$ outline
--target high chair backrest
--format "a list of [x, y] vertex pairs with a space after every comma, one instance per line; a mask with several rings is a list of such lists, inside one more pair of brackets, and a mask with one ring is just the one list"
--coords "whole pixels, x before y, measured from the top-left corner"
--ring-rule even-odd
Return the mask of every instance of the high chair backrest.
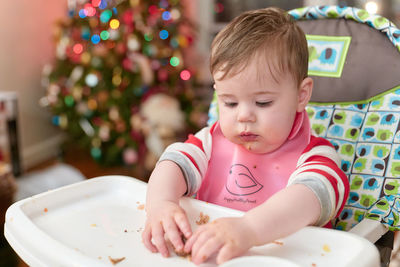
[[[342, 158], [341, 167], [348, 176], [351, 188], [350, 195], [345, 207], [334, 224], [337, 229], [349, 230], [364, 218], [380, 221], [391, 230], [400, 230], [400, 49], [400, 30], [387, 19], [377, 15], [372, 15], [363, 10], [350, 7], [328, 6], [313, 6], [289, 11], [306, 34], [309, 48], [309, 74], [314, 80], [313, 96], [307, 110], [314, 133], [327, 139], [333, 144]], [[217, 120], [218, 114], [215, 94], [209, 112], [209, 125]]]

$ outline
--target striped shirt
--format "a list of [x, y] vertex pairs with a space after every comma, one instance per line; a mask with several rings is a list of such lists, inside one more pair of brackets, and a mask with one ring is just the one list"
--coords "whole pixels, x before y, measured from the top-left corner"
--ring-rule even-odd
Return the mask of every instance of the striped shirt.
[[304, 184], [314, 192], [321, 204], [321, 215], [316, 225], [323, 226], [340, 213], [347, 199], [349, 192], [349, 185], [348, 178], [339, 167], [340, 159], [331, 143], [325, 139], [311, 135], [308, 118], [304, 111], [302, 120], [294, 137], [289, 138], [282, 146], [273, 152], [262, 154], [255, 154], [238, 145], [231, 142], [224, 137], [218, 122], [210, 127], [205, 127], [194, 135], [190, 135], [185, 143], [175, 143], [169, 146], [161, 156], [159, 161], [170, 160], [176, 163], [181, 169], [187, 184], [186, 196], [196, 194], [198, 199], [223, 206], [246, 211], [261, 204], [278, 191], [293, 184]]

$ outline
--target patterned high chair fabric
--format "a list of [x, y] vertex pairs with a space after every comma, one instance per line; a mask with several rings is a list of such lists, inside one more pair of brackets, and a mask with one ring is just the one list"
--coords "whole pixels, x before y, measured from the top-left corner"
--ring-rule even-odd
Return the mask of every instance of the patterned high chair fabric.
[[[400, 230], [400, 56], [400, 30], [387, 19], [377, 15], [370, 15], [364, 10], [349, 7], [327, 6], [316, 6], [296, 9], [289, 12], [298, 22], [306, 34], [309, 47], [309, 74], [314, 80], [314, 88], [312, 100], [307, 108], [313, 131], [318, 135], [328, 139], [335, 147], [342, 158], [341, 167], [348, 176], [351, 188], [350, 196], [344, 209], [334, 224], [337, 229], [349, 230], [364, 218], [380, 221], [392, 230]], [[209, 112], [209, 125], [216, 121], [218, 116], [215, 94]]]

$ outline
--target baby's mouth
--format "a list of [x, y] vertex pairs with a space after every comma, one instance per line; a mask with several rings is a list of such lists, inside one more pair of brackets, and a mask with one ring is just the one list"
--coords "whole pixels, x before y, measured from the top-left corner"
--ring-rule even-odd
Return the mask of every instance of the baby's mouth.
[[242, 142], [252, 142], [257, 140], [258, 137], [259, 136], [250, 132], [243, 132], [241, 133], [240, 133], [239, 137]]

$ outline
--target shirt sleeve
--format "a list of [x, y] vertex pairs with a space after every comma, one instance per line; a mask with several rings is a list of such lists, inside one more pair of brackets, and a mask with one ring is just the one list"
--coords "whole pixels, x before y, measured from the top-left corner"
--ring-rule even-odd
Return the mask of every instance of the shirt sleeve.
[[310, 143], [303, 152], [298, 161], [296, 169], [289, 178], [288, 185], [301, 183], [310, 188], [316, 194], [321, 206], [321, 213], [316, 225], [323, 226], [338, 215], [342, 210], [347, 200], [349, 193], [349, 183], [348, 178], [344, 172], [339, 168], [341, 159], [330, 142], [324, 138], [312, 136]]
[[198, 191], [207, 170], [209, 160], [211, 155], [212, 141], [212, 137], [211, 132], [216, 124], [212, 125], [214, 126], [204, 128], [194, 135], [189, 135], [188, 139], [184, 143], [180, 142], [174, 143], [167, 147], [163, 154], [161, 156], [158, 162], [169, 160], [175, 162], [181, 169], [186, 181], [187, 187], [187, 191], [184, 195], [190, 196]]

